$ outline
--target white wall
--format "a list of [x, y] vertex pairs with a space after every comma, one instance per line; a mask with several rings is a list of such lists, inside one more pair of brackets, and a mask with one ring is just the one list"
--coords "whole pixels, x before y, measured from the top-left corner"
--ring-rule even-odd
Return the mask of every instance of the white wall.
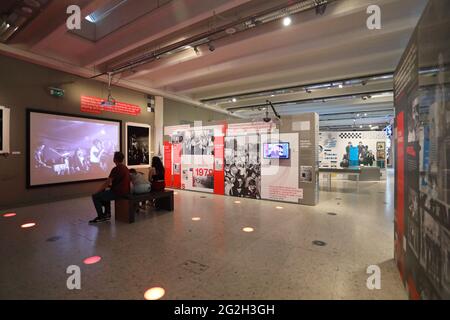
[[[303, 190], [299, 188], [299, 151], [298, 147], [299, 133], [279, 133], [281, 134], [266, 135], [268, 134], [261, 135], [261, 198], [266, 199], [284, 201], [288, 202], [299, 203], [299, 199], [303, 199]], [[274, 143], [281, 142], [289, 142], [290, 146], [290, 159], [263, 159], [263, 145], [270, 142]]]

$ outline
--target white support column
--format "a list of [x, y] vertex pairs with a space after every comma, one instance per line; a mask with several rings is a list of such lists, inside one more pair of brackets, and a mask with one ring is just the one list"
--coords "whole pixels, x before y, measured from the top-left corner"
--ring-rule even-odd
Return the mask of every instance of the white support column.
[[161, 96], [155, 96], [155, 111], [154, 140], [154, 155], [157, 156], [163, 157], [164, 153], [163, 137], [164, 133], [164, 98]]

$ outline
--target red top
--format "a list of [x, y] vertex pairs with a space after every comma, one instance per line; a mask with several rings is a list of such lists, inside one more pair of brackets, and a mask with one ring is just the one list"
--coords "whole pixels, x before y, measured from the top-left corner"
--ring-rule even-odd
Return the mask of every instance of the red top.
[[120, 164], [113, 168], [109, 176], [112, 180], [111, 191], [117, 196], [123, 196], [130, 193], [130, 176], [128, 168], [124, 165]]

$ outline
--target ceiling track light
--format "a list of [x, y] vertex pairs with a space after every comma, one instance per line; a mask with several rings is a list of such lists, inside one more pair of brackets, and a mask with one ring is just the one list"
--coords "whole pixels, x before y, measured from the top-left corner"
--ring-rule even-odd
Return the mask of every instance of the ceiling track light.
[[283, 19], [283, 25], [286, 27], [291, 25], [292, 23], [292, 19], [288, 16], [284, 18]]
[[193, 48], [195, 53], [196, 53], [197, 56], [201, 54], [200, 53], [199, 50], [197, 46], [194, 46]]
[[[367, 84], [368, 82], [375, 83], [384, 79], [384, 77], [390, 77], [391, 74], [377, 74], [358, 78], [344, 79], [335, 81], [318, 83], [316, 84], [309, 84], [290, 87], [280, 88], [270, 90], [251, 92], [239, 95], [240, 99], [248, 99], [268, 97], [272, 94], [280, 95], [305, 92], [311, 94], [313, 90], [316, 91], [323, 90], [327, 88], [342, 88], [352, 88]], [[231, 98], [228, 96], [222, 96], [224, 97], [219, 97], [207, 99], [202, 99], [201, 102], [205, 103], [209, 102], [218, 103], [225, 103]], [[382, 97], [382, 95], [388, 95], [392, 96], [392, 91], [374, 91], [370, 97]]]
[[102, 72], [91, 77], [91, 79], [105, 75], [109, 72], [116, 74], [124, 72], [133, 67], [137, 67], [151, 62], [155, 60], [154, 55], [163, 56], [169, 52], [178, 52], [179, 48], [184, 48], [188, 45], [193, 47], [208, 44], [210, 51], [214, 51], [215, 47], [210, 43], [211, 39], [215, 39], [233, 35], [238, 32], [246, 31], [259, 25], [263, 25], [269, 22], [281, 19], [287, 16], [316, 9], [316, 7], [336, 1], [337, 0], [304, 0], [302, 1], [295, 1], [295, 4], [285, 3], [279, 5], [262, 11], [255, 14], [238, 19], [237, 20], [206, 32], [198, 34], [181, 41], [169, 45], [152, 52], [145, 52], [136, 58], [125, 61], [114, 65], [108, 70]]

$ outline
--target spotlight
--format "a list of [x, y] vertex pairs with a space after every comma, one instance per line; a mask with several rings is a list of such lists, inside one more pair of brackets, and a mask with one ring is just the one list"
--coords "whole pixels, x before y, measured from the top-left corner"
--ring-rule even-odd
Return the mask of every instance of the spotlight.
[[155, 287], [150, 289], [149, 289], [145, 292], [144, 297], [147, 300], [158, 300], [164, 296], [165, 295], [165, 291], [163, 288], [159, 287]]
[[283, 25], [286, 27], [290, 25], [291, 25], [292, 21], [293, 20], [289, 17], [285, 17], [283, 20]]
[[37, 223], [25, 223], [27, 224], [23, 224], [22, 223], [21, 228], [25, 229], [27, 228], [31, 228], [37, 225], [35, 224]]
[[95, 264], [99, 262], [101, 259], [101, 257], [99, 256], [91, 256], [93, 257], [89, 257], [85, 259], [84, 259], [83, 263], [87, 265]]
[[325, 12], [327, 7], [327, 3], [323, 3], [325, 4], [318, 5], [315, 10], [316, 10], [316, 15], [323, 15]]
[[232, 102], [234, 103], [238, 101], [237, 100], [236, 98], [232, 98]]
[[2, 216], [6, 218], [15, 217], [16, 215], [16, 213], [7, 213]]
[[213, 52], [215, 50], [215, 46], [211, 43], [208, 43], [208, 45], [209, 51]]
[[195, 53], [196, 53], [197, 56], [201, 54], [200, 53], [199, 50], [197, 46], [196, 46], [193, 48]]

